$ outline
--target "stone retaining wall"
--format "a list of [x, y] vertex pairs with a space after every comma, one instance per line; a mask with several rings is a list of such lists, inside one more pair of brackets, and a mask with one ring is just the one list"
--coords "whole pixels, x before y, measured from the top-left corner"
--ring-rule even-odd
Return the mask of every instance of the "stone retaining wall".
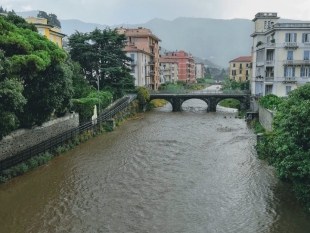
[[52, 120], [45, 123], [41, 126], [38, 126], [32, 129], [21, 129], [14, 131], [9, 135], [3, 138], [0, 142], [0, 161], [30, 147], [38, 144], [46, 140], [56, 136], [62, 133], [70, 130], [79, 126], [79, 116], [77, 113], [73, 113], [67, 115], [63, 117]]
[[266, 109], [259, 105], [259, 121], [262, 126], [268, 131], [272, 131], [273, 130], [272, 127], [272, 122], [274, 117], [274, 113], [271, 111], [267, 109]]

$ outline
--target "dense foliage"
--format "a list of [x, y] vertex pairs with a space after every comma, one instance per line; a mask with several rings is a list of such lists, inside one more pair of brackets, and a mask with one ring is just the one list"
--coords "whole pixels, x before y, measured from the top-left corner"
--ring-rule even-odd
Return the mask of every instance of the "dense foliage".
[[40, 35], [36, 30], [23, 19], [13, 14], [8, 16], [0, 16], [0, 48], [1, 52], [0, 59], [2, 64], [0, 81], [1, 103], [11, 103], [9, 104], [0, 104], [0, 112], [3, 124], [6, 124], [6, 128], [1, 128], [0, 135], [2, 137], [20, 125], [24, 127], [30, 127], [34, 125], [39, 125], [48, 120], [53, 112], [61, 115], [65, 113], [70, 104], [70, 100], [73, 93], [72, 84], [72, 64], [66, 60], [66, 54], [58, 46], [51, 42], [44, 36]]
[[277, 96], [272, 94], [268, 94], [259, 99], [259, 102], [261, 106], [267, 109], [273, 110], [277, 110], [279, 105], [282, 103], [283, 103], [283, 99]]
[[59, 20], [57, 19], [57, 15], [53, 14], [52, 13], [48, 14], [47, 13], [43, 11], [39, 11], [39, 13], [37, 15], [38, 18], [43, 18], [47, 19], [48, 23], [49, 24], [53, 26], [57, 26], [55, 27], [61, 28], [61, 24]]
[[69, 44], [71, 47], [70, 53], [73, 60], [79, 62], [83, 76], [86, 77], [87, 81], [97, 89], [98, 81], [99, 79], [99, 86], [100, 90], [107, 88], [112, 91], [115, 97], [119, 97], [125, 94], [126, 90], [130, 90], [134, 89], [134, 78], [129, 74], [128, 62], [131, 60], [123, 50], [127, 39], [124, 34], [118, 34], [117, 31], [108, 28], [104, 30], [96, 29], [89, 33], [85, 33], [77, 32], [71, 35], [69, 39]]
[[264, 135], [263, 140], [258, 144], [257, 148], [262, 158], [267, 158], [270, 163], [275, 166], [278, 175], [281, 179], [285, 179], [293, 182], [295, 191], [299, 199], [305, 202], [309, 211], [310, 211], [310, 141], [310, 134], [310, 83], [289, 93], [288, 98], [284, 100], [278, 107], [278, 111], [275, 116], [273, 123], [274, 131]]
[[139, 87], [137, 93], [137, 98], [139, 102], [140, 108], [142, 109], [150, 99], [150, 95], [146, 87]]
[[250, 88], [250, 83], [249, 81], [239, 82], [238, 82], [233, 79], [226, 78], [222, 83], [222, 90], [249, 90]]

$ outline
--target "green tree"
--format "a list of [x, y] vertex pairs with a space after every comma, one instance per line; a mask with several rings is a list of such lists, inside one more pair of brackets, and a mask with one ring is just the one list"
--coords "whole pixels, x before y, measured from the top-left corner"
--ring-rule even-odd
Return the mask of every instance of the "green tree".
[[[48, 119], [53, 112], [59, 113], [64, 111], [65, 105], [69, 105], [70, 99], [73, 92], [71, 86], [71, 82], [72, 72], [68, 63], [64, 63], [67, 56], [58, 46], [51, 42], [45, 37], [31, 30], [18, 27], [20, 20], [11, 22], [10, 17], [0, 17], [0, 47], [5, 53], [6, 57], [12, 65], [12, 76], [19, 80], [23, 84], [24, 88], [22, 94], [27, 100], [27, 104], [25, 105], [23, 114], [19, 113], [17, 115], [22, 126], [28, 127], [37, 124], [39, 125]], [[17, 26], [11, 24], [15, 22]]]
[[19, 126], [19, 121], [16, 114], [22, 111], [23, 107], [26, 102], [26, 100], [22, 94], [23, 86], [19, 81], [12, 77], [10, 73], [11, 69], [11, 63], [4, 57], [4, 53], [0, 49], [0, 140], [4, 136], [8, 134]]
[[139, 102], [140, 108], [140, 109], [144, 109], [143, 108], [150, 99], [150, 95], [146, 87], [139, 87], [137, 93], [137, 98]]
[[127, 37], [123, 34], [118, 34], [117, 31], [107, 28], [103, 30], [96, 29], [89, 33], [85, 33], [77, 32], [70, 36], [69, 41], [71, 48], [70, 52], [72, 59], [79, 62], [83, 76], [85, 76], [89, 83], [93, 85], [97, 89], [97, 80], [100, 79], [99, 83], [100, 89], [104, 89], [107, 86], [111, 87], [115, 92], [117, 94], [122, 94], [123, 90], [134, 89], [134, 78], [129, 74], [128, 62], [132, 60], [127, 56], [123, 50]]
[[277, 112], [274, 118], [273, 125], [274, 131], [270, 134], [266, 134], [263, 142], [258, 145], [258, 148], [262, 157], [267, 158], [270, 163], [275, 166], [277, 173], [280, 178], [292, 181], [294, 185], [294, 190], [296, 193], [298, 198], [305, 202], [309, 211], [310, 211], [310, 132], [310, 120], [309, 116], [310, 112], [310, 84], [307, 84], [289, 93], [288, 98], [281, 103]]
[[93, 86], [88, 83], [81, 73], [81, 67], [78, 62], [76, 62], [72, 61], [73, 69], [73, 74], [72, 79], [74, 92], [73, 97], [75, 99], [83, 98], [88, 96], [91, 92], [96, 90]]

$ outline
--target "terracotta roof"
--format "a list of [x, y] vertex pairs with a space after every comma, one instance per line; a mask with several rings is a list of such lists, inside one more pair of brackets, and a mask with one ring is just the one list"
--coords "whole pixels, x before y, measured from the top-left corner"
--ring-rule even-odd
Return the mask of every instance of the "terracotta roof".
[[123, 51], [128, 52], [139, 52], [144, 53], [149, 55], [151, 54], [143, 50], [136, 48], [138, 47], [132, 46], [125, 46], [125, 48], [123, 48]]
[[166, 58], [160, 57], [159, 60], [159, 62], [164, 63], [169, 63], [169, 62], [173, 63], [177, 63], [178, 61], [178, 59], [172, 58], [168, 58], [164, 57]]
[[243, 56], [239, 57], [235, 59], [230, 61], [231, 62], [252, 62], [252, 57], [250, 56]]

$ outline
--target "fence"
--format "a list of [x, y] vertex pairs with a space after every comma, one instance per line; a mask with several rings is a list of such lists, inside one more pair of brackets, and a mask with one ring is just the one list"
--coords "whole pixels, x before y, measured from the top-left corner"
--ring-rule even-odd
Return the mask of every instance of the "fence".
[[34, 146], [20, 152], [10, 157], [0, 161], [0, 171], [4, 170], [10, 167], [18, 164], [24, 161], [29, 159], [34, 156], [47, 152], [51, 152], [56, 150], [60, 146], [65, 144], [76, 136], [86, 131], [91, 130], [93, 131], [100, 128], [100, 124], [115, 116], [118, 112], [122, 110], [126, 107], [136, 98], [136, 94], [132, 94], [127, 96], [121, 101], [117, 103], [117, 105], [112, 108], [105, 110], [97, 119], [96, 123], [90, 121], [73, 129], [63, 133], [57, 136], [42, 142]]

